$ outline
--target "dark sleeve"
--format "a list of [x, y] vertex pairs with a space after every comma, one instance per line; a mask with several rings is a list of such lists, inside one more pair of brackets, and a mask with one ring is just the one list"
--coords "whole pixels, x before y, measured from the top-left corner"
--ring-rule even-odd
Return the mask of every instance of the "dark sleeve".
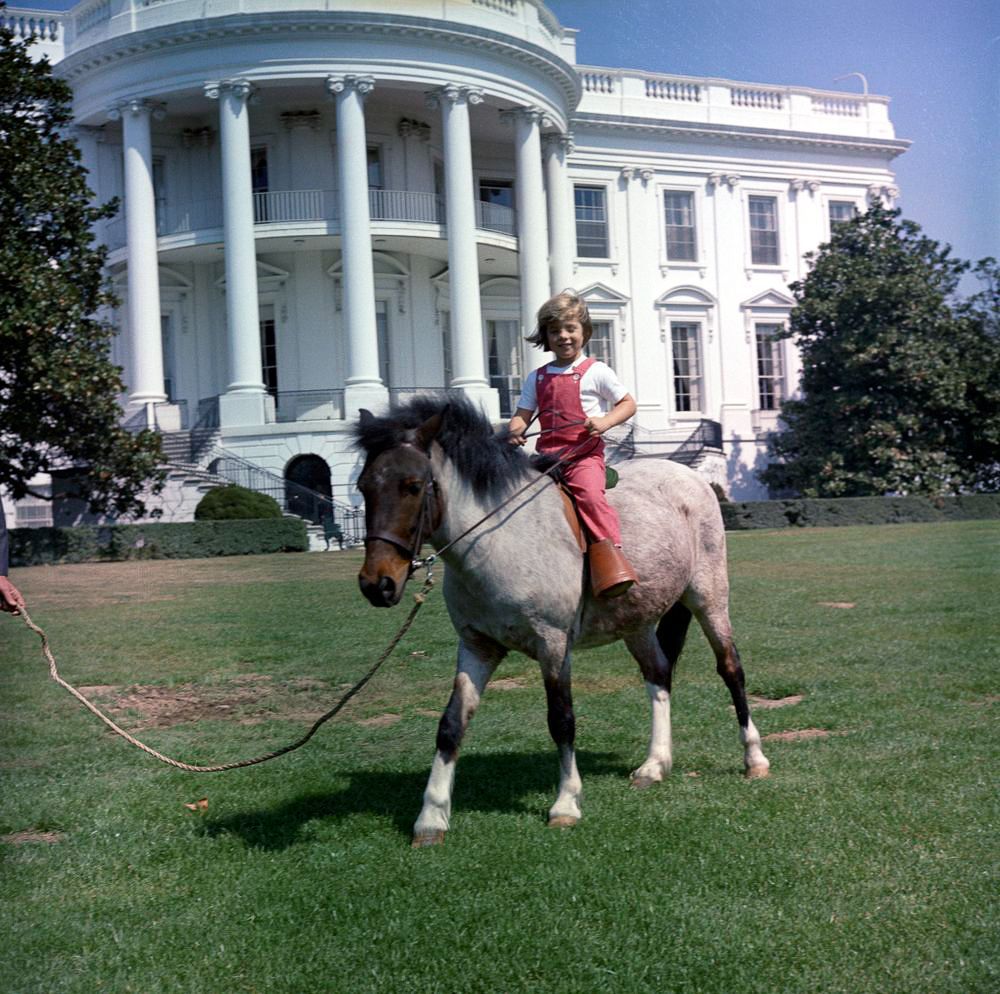
[[2, 502], [0, 502], [0, 576], [7, 576], [9, 564], [8, 536]]

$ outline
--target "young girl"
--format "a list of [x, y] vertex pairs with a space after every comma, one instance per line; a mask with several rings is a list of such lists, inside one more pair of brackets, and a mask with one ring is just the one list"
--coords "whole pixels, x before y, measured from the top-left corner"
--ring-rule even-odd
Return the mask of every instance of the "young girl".
[[561, 292], [542, 305], [537, 314], [537, 328], [527, 341], [554, 354], [554, 362], [529, 373], [508, 429], [512, 444], [525, 445], [524, 432], [537, 408], [541, 429], [536, 450], [564, 454], [572, 448], [573, 455], [561, 468], [567, 486], [576, 501], [578, 514], [591, 541], [590, 562], [592, 583], [596, 596], [613, 597], [624, 593], [638, 578], [622, 552], [619, 519], [605, 498], [604, 432], [634, 416], [637, 404], [609, 366], [582, 353], [594, 332], [586, 302], [570, 291]]

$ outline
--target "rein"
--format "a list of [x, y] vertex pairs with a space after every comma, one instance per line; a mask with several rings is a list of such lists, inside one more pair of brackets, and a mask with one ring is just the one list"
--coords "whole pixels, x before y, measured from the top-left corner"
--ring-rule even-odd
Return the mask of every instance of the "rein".
[[142, 742], [123, 729], [60, 675], [45, 632], [33, 622], [24, 607], [19, 610], [27, 626], [41, 638], [43, 654], [48, 662], [50, 677], [66, 690], [113, 731], [130, 743], [163, 763], [188, 772], [203, 773], [221, 772], [258, 765], [294, 751], [306, 744], [320, 727], [336, 715], [374, 676], [408, 631], [433, 586], [432, 572], [428, 566], [426, 579], [421, 589], [414, 597], [414, 604], [400, 629], [368, 672], [349, 689], [334, 706], [314, 722], [304, 735], [290, 744], [257, 757], [215, 765], [192, 765], [167, 756]]

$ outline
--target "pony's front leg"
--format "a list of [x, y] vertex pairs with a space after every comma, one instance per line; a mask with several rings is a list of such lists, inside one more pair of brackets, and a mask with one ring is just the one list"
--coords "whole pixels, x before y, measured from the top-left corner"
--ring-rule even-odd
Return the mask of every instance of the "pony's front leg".
[[547, 698], [547, 714], [549, 731], [559, 751], [560, 765], [560, 783], [558, 797], [549, 812], [548, 826], [560, 828], [571, 827], [576, 824], [582, 815], [579, 803], [582, 786], [575, 759], [575, 717], [572, 704], [570, 656], [566, 655], [558, 674], [543, 673]]
[[424, 793], [422, 809], [414, 826], [412, 845], [416, 847], [441, 844], [449, 827], [455, 767], [459, 748], [469, 722], [476, 710], [488, 680], [506, 652], [498, 643], [477, 640], [475, 644], [460, 639], [456, 675], [450, 700], [441, 718], [438, 729], [435, 755], [427, 786]]

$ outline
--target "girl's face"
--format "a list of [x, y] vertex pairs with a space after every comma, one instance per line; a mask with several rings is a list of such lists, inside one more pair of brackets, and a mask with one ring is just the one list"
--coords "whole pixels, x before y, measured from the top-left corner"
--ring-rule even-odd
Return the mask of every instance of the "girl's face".
[[568, 317], [561, 322], [558, 327], [547, 331], [547, 341], [549, 349], [555, 356], [555, 364], [563, 366], [572, 364], [581, 354], [585, 345], [583, 327], [578, 319], [574, 317]]

